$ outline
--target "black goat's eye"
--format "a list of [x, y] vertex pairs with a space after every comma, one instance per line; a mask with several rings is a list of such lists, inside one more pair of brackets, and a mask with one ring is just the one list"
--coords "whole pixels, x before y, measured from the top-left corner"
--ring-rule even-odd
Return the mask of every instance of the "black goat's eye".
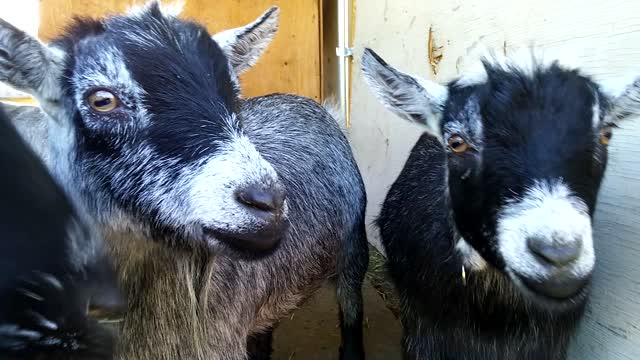
[[600, 130], [599, 138], [599, 142], [603, 145], [608, 145], [612, 137], [612, 126], [606, 126]]
[[118, 98], [112, 93], [108, 91], [104, 90], [99, 90], [89, 94], [86, 99], [89, 105], [94, 111], [102, 113], [107, 113], [112, 111], [120, 106], [120, 102]]
[[457, 135], [453, 135], [447, 140], [448, 146], [454, 153], [456, 153], [460, 154], [465, 152], [469, 149], [469, 145], [461, 136]]

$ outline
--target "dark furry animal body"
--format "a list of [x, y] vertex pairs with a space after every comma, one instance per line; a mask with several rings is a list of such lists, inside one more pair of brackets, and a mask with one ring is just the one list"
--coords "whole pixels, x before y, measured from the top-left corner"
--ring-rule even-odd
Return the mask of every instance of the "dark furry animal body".
[[[377, 223], [383, 237], [391, 275], [401, 297], [401, 318], [406, 331], [403, 341], [406, 359], [461, 360], [509, 359], [520, 360], [564, 359], [567, 345], [583, 312], [584, 304], [558, 315], [530, 304], [506, 278], [496, 270], [473, 272], [467, 268], [466, 281], [462, 277], [463, 258], [455, 248], [455, 227], [451, 220], [445, 193], [445, 154], [439, 141], [429, 134], [424, 134], [414, 146], [403, 170], [389, 191]], [[430, 184], [417, 187], [411, 184]]]
[[622, 88], [606, 88], [574, 68], [528, 49], [514, 56], [485, 58], [480, 69], [466, 74], [444, 86], [396, 70], [368, 48], [363, 58], [363, 70], [366, 80], [384, 105], [399, 116], [426, 127], [429, 133], [422, 136], [412, 150], [403, 170], [389, 190], [377, 222], [387, 255], [390, 272], [400, 296], [404, 329], [403, 347], [406, 359], [509, 359], [514, 360], [565, 359], [570, 341], [584, 312], [595, 262], [591, 224], [599, 189], [607, 164], [607, 149], [616, 123], [639, 112], [640, 79], [628, 79]]
[[86, 315], [87, 306], [96, 289], [116, 285], [112, 283], [97, 283], [108, 279], [109, 263], [101, 258], [97, 236], [78, 217], [72, 205], [51, 177], [42, 162], [23, 141], [0, 107], [0, 165], [6, 172], [0, 179], [1, 216], [0, 236], [0, 359], [111, 359], [113, 352], [113, 335]]

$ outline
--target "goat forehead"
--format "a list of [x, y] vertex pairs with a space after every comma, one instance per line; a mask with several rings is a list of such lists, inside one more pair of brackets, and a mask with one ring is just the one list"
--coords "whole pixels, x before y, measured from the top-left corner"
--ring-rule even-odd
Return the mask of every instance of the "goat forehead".
[[[551, 68], [534, 74], [513, 72], [490, 73], [486, 83], [464, 86], [450, 85], [450, 96], [443, 119], [445, 132], [462, 124], [467, 134], [479, 134], [480, 139], [470, 138], [474, 145], [479, 144], [483, 180], [486, 186], [492, 188], [488, 192], [500, 197], [516, 196], [533, 181], [564, 179], [571, 188], [581, 194], [591, 195], [592, 189], [597, 187], [599, 176], [594, 175], [594, 156], [598, 146], [596, 136], [597, 127], [602, 113], [598, 90], [590, 81], [574, 72]], [[474, 127], [474, 122], [482, 125]], [[474, 132], [473, 128], [482, 130]]]
[[456, 134], [466, 136], [468, 140], [481, 143], [483, 134], [483, 123], [480, 105], [477, 97], [469, 87], [460, 91], [452, 91], [445, 109], [445, 115], [443, 118], [443, 133], [451, 135]]
[[131, 31], [121, 31], [118, 41], [134, 78], [138, 80], [148, 92], [160, 97], [164, 96], [197, 99], [209, 106], [223, 106], [228, 113], [237, 95], [236, 90], [231, 79], [228, 59], [223, 52], [204, 29], [196, 25], [173, 19], [165, 19], [152, 25], [143, 23], [139, 32]]
[[146, 14], [127, 17], [113, 17], [103, 23], [103, 31], [99, 33], [88, 33], [74, 45], [76, 77], [83, 77], [87, 83], [93, 82], [96, 87], [118, 84], [116, 91], [133, 83], [141, 89], [135, 92], [146, 94], [145, 103], [151, 113], [161, 112], [178, 104], [187, 104], [182, 109], [199, 111], [203, 118], [209, 118], [216, 113], [228, 116], [234, 112], [235, 100], [238, 95], [231, 79], [228, 60], [221, 49], [210, 37], [206, 30], [198, 25], [173, 18], [164, 18], [159, 15], [152, 15]]
[[[167, 94], [183, 94], [187, 96], [203, 95], [219, 97], [217, 102], [228, 106], [238, 94], [232, 83], [228, 59], [220, 48], [201, 25], [171, 17], [165, 17], [156, 8], [152, 7], [145, 12], [129, 16], [114, 16], [102, 21], [84, 20], [77, 20], [59, 42], [73, 54], [75, 62], [84, 62], [89, 65], [104, 57], [103, 65], [110, 59], [113, 52], [104, 49], [116, 49], [133, 78], [137, 80], [148, 93]], [[105, 66], [97, 66], [97, 72]]]
[[139, 83], [134, 80], [126, 64], [126, 60], [123, 54], [117, 47], [110, 45], [101, 42], [102, 37], [89, 41], [85, 41], [83, 46], [77, 49], [73, 75], [72, 77], [76, 87], [76, 91], [81, 95], [88, 90], [92, 88], [101, 87], [112, 88], [116, 91], [126, 93], [128, 96], [122, 99], [126, 102], [129, 96], [141, 97], [144, 92]]
[[[516, 69], [507, 70], [487, 68], [488, 76], [487, 81], [479, 84], [461, 86], [454, 82], [450, 86], [450, 102], [455, 103], [448, 106], [451, 113], [449, 119], [458, 119], [465, 116], [469, 119], [480, 118], [484, 129], [485, 137], [494, 136], [506, 136], [530, 139], [538, 134], [552, 132], [546, 141], [553, 139], [571, 141], [571, 137], [582, 137], [589, 138], [602, 120], [603, 109], [606, 104], [600, 103], [601, 96], [597, 87], [591, 80], [573, 71], [565, 70], [555, 65], [529, 73], [520, 72]], [[472, 108], [468, 103], [472, 103], [477, 99], [477, 111], [461, 111]]]
[[[216, 151], [219, 144], [228, 141], [231, 135], [239, 131], [241, 125], [235, 114], [237, 94], [229, 76], [228, 62], [221, 50], [203, 29], [196, 25], [173, 19], [138, 19], [127, 17], [117, 17], [103, 22], [104, 32], [90, 33], [75, 43], [72, 76], [77, 105], [82, 106], [88, 90], [96, 88], [107, 88], [115, 91], [122, 101], [136, 117], [131, 120], [137, 124], [129, 127], [129, 140], [137, 142], [144, 138], [144, 145], [162, 157], [191, 163]], [[101, 146], [93, 150], [100, 153], [111, 154], [114, 146], [123, 146], [123, 141], [115, 142], [105, 148], [105, 141], [100, 141]], [[119, 149], [118, 154], [124, 154], [124, 149]]]
[[187, 45], [201, 35], [208, 36], [206, 29], [195, 23], [178, 19], [174, 17], [166, 17], [160, 13], [150, 10], [135, 15], [117, 16], [112, 17], [105, 21], [105, 28], [107, 32], [117, 34], [120, 41], [125, 41], [147, 49], [163, 45], [177, 47]]

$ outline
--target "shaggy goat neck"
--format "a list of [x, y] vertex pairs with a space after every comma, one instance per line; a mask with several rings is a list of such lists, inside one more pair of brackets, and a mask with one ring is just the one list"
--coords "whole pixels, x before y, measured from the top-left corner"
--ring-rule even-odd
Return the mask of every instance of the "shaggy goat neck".
[[235, 354], [242, 354], [246, 344], [242, 334], [215, 333], [220, 329], [227, 329], [216, 325], [209, 307], [208, 292], [210, 288], [215, 256], [202, 252], [182, 251], [168, 248], [149, 239], [132, 239], [135, 234], [110, 234], [106, 238], [114, 258], [121, 283], [129, 302], [127, 314], [123, 320], [120, 330], [123, 335], [120, 340], [118, 359], [176, 359], [217, 359], [218, 354], [213, 350], [225, 343], [224, 348], [228, 348], [231, 343], [239, 350]]

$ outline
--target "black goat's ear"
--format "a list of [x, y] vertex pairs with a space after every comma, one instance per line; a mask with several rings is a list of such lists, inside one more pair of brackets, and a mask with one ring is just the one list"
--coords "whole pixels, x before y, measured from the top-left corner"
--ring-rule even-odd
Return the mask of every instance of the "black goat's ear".
[[399, 116], [410, 121], [426, 126], [429, 131], [442, 139], [440, 124], [445, 103], [448, 97], [448, 87], [401, 72], [391, 66], [372, 50], [367, 48], [362, 58], [362, 69], [364, 77], [369, 86], [385, 107]]
[[630, 118], [640, 116], [640, 73], [634, 73], [621, 78], [603, 82], [602, 89], [609, 98], [611, 105], [607, 116], [610, 122], [616, 122]]
[[271, 7], [256, 20], [244, 26], [223, 31], [212, 36], [228, 57], [234, 71], [239, 74], [247, 70], [256, 64], [277, 33], [279, 21], [279, 13], [280, 11], [278, 7]]

